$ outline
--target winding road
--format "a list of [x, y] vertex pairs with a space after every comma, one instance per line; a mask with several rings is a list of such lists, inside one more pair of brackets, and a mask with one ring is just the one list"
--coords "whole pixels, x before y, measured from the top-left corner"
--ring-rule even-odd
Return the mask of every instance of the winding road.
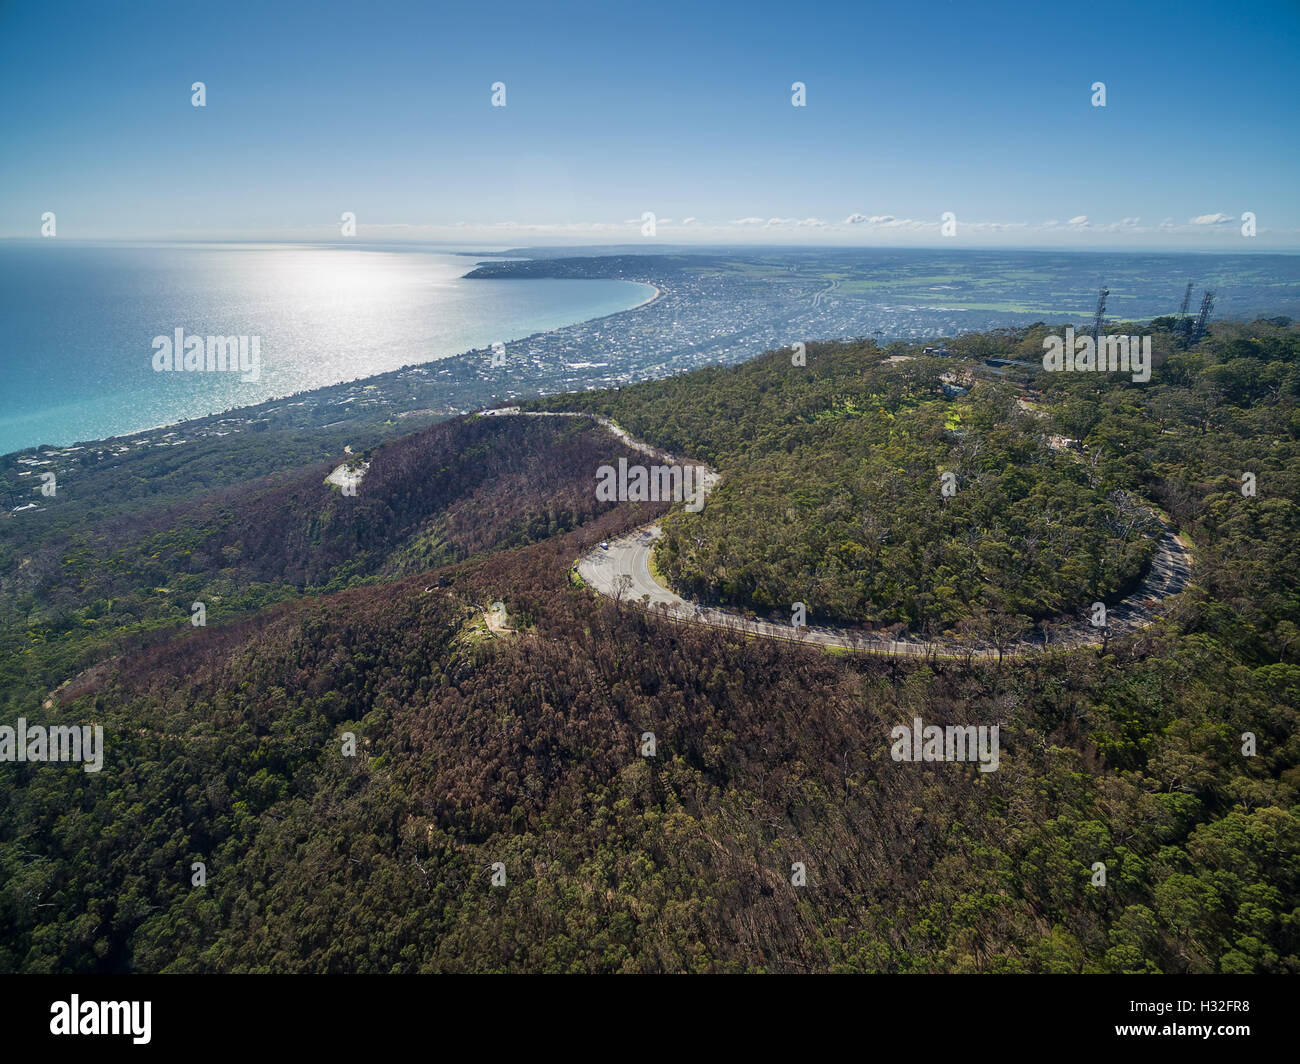
[[[1050, 624], [1050, 641], [1021, 641], [998, 648], [989, 644], [975, 645], [956, 639], [887, 638], [867, 632], [820, 626], [800, 627], [747, 618], [738, 613], [689, 601], [659, 583], [650, 572], [650, 558], [654, 543], [663, 533], [657, 521], [610, 541], [607, 550], [598, 546], [578, 559], [577, 570], [584, 582], [601, 595], [677, 620], [763, 637], [890, 656], [961, 658], [1010, 658], [1051, 651], [1095, 646], [1149, 626], [1158, 618], [1167, 600], [1185, 589], [1191, 577], [1192, 555], [1187, 542], [1175, 532], [1166, 519], [1157, 515], [1163, 530], [1153, 562], [1138, 589], [1107, 612], [1108, 630], [1092, 627], [1087, 610], [1079, 618], [1058, 618]], [[566, 412], [523, 412], [514, 407], [495, 411], [499, 415], [591, 417], [627, 445], [656, 459], [671, 463], [677, 461], [673, 456], [637, 439], [605, 417]], [[706, 492], [716, 485], [720, 475], [710, 469], [703, 485]]]

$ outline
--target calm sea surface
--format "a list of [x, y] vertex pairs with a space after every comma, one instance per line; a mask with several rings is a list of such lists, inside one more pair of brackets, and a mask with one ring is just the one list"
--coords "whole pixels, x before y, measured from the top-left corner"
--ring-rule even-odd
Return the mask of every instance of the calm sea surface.
[[[0, 454], [43, 443], [62, 444], [129, 433], [428, 361], [628, 309], [654, 295], [646, 285], [610, 280], [463, 280], [476, 260], [441, 252], [263, 245], [81, 246], [50, 240], [0, 246]], [[152, 366], [154, 336], [172, 336], [178, 327], [187, 334], [260, 336], [261, 379], [246, 383], [238, 373], [157, 373]]]

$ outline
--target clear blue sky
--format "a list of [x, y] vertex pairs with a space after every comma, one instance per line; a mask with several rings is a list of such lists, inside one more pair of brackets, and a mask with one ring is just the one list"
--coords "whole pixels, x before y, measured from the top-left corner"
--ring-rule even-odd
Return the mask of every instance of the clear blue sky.
[[[59, 237], [331, 238], [343, 211], [356, 212], [359, 238], [514, 242], [638, 242], [641, 212], [656, 212], [659, 240], [938, 244], [941, 212], [956, 214], [961, 244], [1217, 247], [1229, 250], [1300, 247], [1300, 136], [1300, 3], [976, 2], [969, 0], [776, 4], [511, 2], [311, 4], [260, 2], [73, 3], [0, 1], [0, 236], [37, 237], [42, 211], [56, 211]], [[1255, 211], [1260, 236], [1250, 242], [1239, 234], [1241, 212]], [[1107, 107], [1091, 107], [1092, 82], [1106, 82]], [[507, 107], [490, 106], [490, 85], [506, 83]], [[807, 107], [790, 106], [794, 81], [807, 83]], [[193, 81], [206, 82], [207, 107], [191, 107]]]

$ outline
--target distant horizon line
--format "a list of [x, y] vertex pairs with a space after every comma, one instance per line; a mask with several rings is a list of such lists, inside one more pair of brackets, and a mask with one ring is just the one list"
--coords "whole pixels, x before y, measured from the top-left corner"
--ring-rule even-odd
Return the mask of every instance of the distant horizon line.
[[706, 252], [711, 250], [746, 251], [988, 252], [1130, 254], [1300, 255], [1300, 245], [1228, 249], [1206, 245], [1172, 247], [1168, 245], [1110, 246], [1092, 244], [1030, 245], [966, 244], [955, 246], [951, 243], [893, 245], [844, 243], [666, 242], [569, 242], [522, 244], [413, 239], [316, 238], [119, 236], [113, 237], [38, 237], [0, 235], [0, 244], [69, 244], [79, 246], [225, 246], [326, 247], [365, 250], [376, 247], [457, 249], [450, 253], [469, 255], [552, 250], [645, 254]]

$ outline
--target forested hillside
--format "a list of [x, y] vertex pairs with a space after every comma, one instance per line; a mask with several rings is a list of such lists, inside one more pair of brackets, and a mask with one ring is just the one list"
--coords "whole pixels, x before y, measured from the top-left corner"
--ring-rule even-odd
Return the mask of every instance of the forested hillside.
[[[801, 600], [830, 619], [940, 628], [1001, 612], [1023, 623], [1097, 599], [1112, 601], [1150, 558], [1151, 509], [1165, 512], [1207, 557], [1220, 553], [1225, 522], [1241, 537], [1230, 583], [1208, 588], [1236, 617], [1236, 638], [1267, 660], [1292, 647], [1300, 608], [1300, 545], [1296, 538], [1300, 487], [1300, 329], [1285, 319], [1223, 324], [1192, 351], [1176, 347], [1171, 318], [1151, 325], [1157, 367], [1149, 383], [1136, 384], [1122, 374], [990, 374], [978, 361], [993, 355], [1040, 362], [1047, 326], [960, 337], [948, 343], [945, 358], [905, 344], [812, 344], [804, 366], [793, 366], [787, 349], [733, 368], [707, 370], [609, 392], [535, 401], [534, 406], [599, 412], [669, 449], [713, 462], [725, 476], [702, 512], [673, 514], [659, 557], [661, 572], [689, 594], [768, 611]], [[973, 386], [970, 395], [943, 398], [944, 374]], [[940, 496], [940, 473], [956, 474], [956, 495]], [[1245, 473], [1252, 473], [1256, 495], [1242, 495]], [[1235, 581], [1251, 572], [1251, 593]]]
[[[521, 545], [574, 528], [611, 506], [596, 499], [588, 481], [597, 464], [633, 454], [587, 419], [469, 418], [437, 424], [372, 450], [217, 491], [202, 500], [154, 506], [101, 521], [95, 514], [55, 523], [43, 536], [33, 523], [3, 549], [8, 568], [0, 578], [0, 627], [13, 651], [0, 664], [1, 687], [10, 706], [20, 705], [93, 663], [126, 637], [166, 637], [189, 622], [194, 601], [203, 602], [211, 624], [226, 622], [274, 602], [431, 567], [493, 549]], [[368, 468], [352, 498], [325, 477], [344, 459], [358, 467], [368, 457]]]
[[[375, 451], [357, 500], [334, 496], [322, 482], [329, 464], [176, 509], [142, 512], [117, 541], [66, 528], [5, 567], [4, 720], [104, 724], [108, 751], [100, 774], [67, 765], [0, 764], [0, 971], [801, 971], [1294, 972], [1300, 970], [1300, 662], [1300, 340], [1288, 324], [1225, 326], [1189, 353], [1165, 342], [1151, 384], [1037, 377], [1029, 413], [994, 375], [951, 401], [938, 396], [939, 375], [993, 353], [1028, 357], [1042, 330], [961, 339], [942, 360], [902, 346], [810, 345], [803, 377], [787, 355], [545, 405], [603, 412], [654, 444], [716, 463], [725, 480], [701, 514], [671, 517], [679, 540], [699, 529], [698, 555], [678, 551], [679, 580], [726, 549], [738, 569], [802, 550], [800, 565], [767, 575], [775, 589], [816, 575], [826, 613], [867, 607], [910, 620], [915, 594], [886, 594], [876, 579], [950, 581], [926, 612], [986, 607], [985, 588], [1002, 589], [1026, 615], [1082, 591], [1121, 585], [1142, 562], [1141, 539], [1114, 534], [1116, 494], [1163, 509], [1196, 544], [1195, 582], [1160, 623], [1106, 648], [1004, 662], [887, 661], [676, 624], [585, 591], [569, 571], [584, 549], [661, 514], [663, 506], [595, 503], [594, 468], [622, 452], [586, 419], [461, 418]], [[913, 720], [1000, 726], [1001, 766], [893, 761], [889, 729]], [[856, 542], [862, 510], [877, 502], [887, 537], [877, 555], [819, 570], [822, 543]], [[939, 503], [935, 469], [975, 441], [960, 521]], [[189, 599], [218, 587], [233, 597], [201, 629], [188, 626]], [[982, 568], [963, 583], [960, 529], [982, 519], [997, 531], [971, 546]], [[917, 523], [935, 545], [918, 563], [890, 551]], [[1054, 452], [1040, 436], [1077, 437], [1087, 449]], [[490, 628], [483, 612], [499, 600], [507, 625]], [[1047, 513], [1080, 533], [1055, 539]], [[1257, 495], [1242, 495], [1244, 471], [1256, 474]]]

